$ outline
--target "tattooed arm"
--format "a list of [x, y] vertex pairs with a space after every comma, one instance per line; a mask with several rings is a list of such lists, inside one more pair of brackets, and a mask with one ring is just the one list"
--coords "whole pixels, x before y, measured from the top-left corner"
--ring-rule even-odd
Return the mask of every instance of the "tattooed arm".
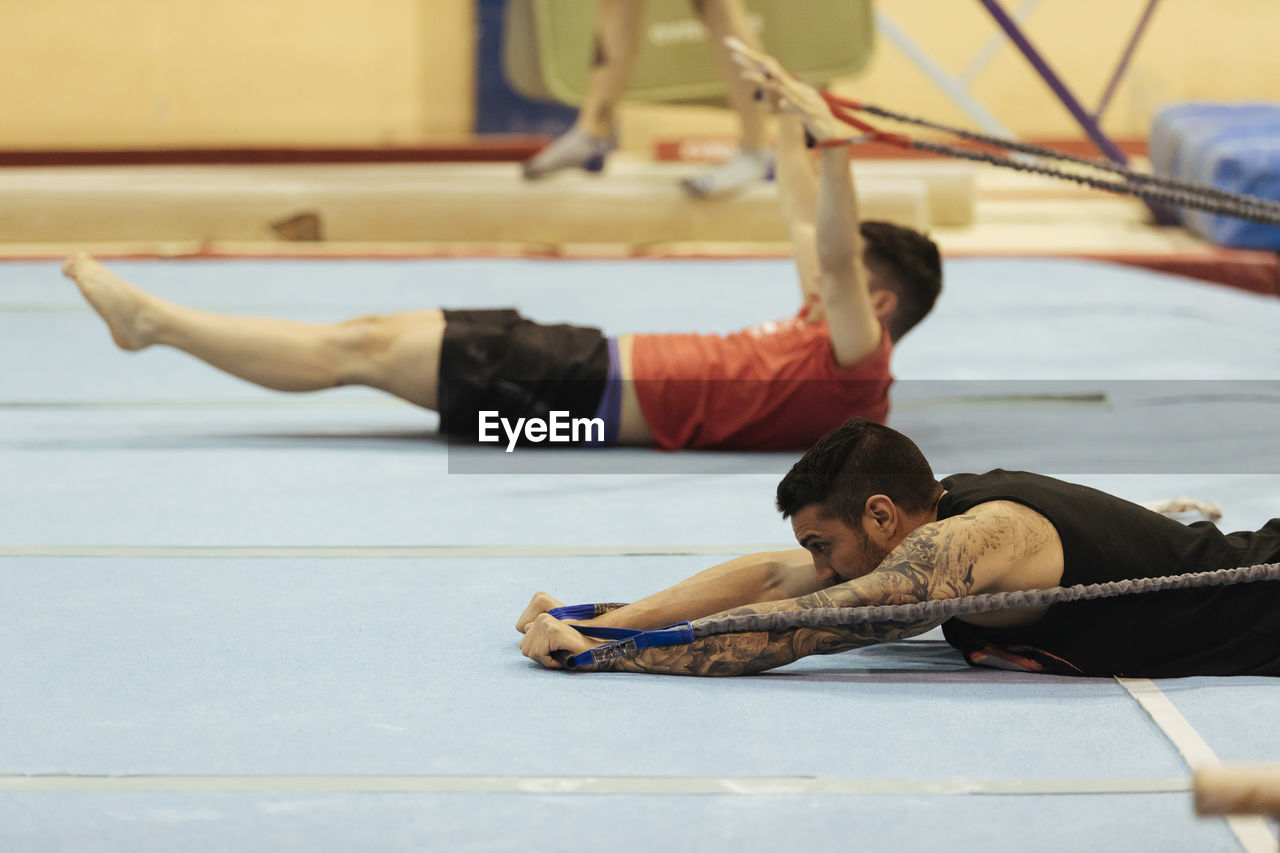
[[[826, 315], [833, 357], [839, 366], [853, 365], [876, 350], [884, 333], [873, 305], [867, 271], [863, 263], [864, 244], [860, 231], [859, 207], [847, 150], [842, 146], [821, 149], [816, 185], [810, 167], [796, 147], [804, 137], [794, 120], [782, 122], [780, 184], [805, 295], [817, 294]], [[803, 123], [803, 130], [819, 142], [847, 137], [847, 127], [835, 117], [818, 90], [792, 76], [774, 58], [735, 40], [728, 44], [745, 80], [759, 88], [765, 101]], [[802, 215], [797, 209], [803, 204], [811, 204]]]
[[[1047, 521], [1024, 507], [996, 502], [982, 505], [971, 514], [923, 525], [907, 536], [876, 570], [863, 577], [797, 598], [740, 607], [723, 614], [733, 616], [815, 608], [902, 604], [1015, 588], [1052, 585], [1049, 579], [1026, 584], [1020, 567], [1040, 565], [1046, 552], [1051, 560], [1056, 547], [1060, 567], [1060, 546]], [[589, 668], [612, 671], [714, 676], [748, 674], [774, 668], [812, 654], [830, 654], [918, 635], [939, 625], [941, 619], [916, 622], [880, 622], [828, 628], [803, 628], [711, 636], [683, 645], [647, 649], [634, 657], [614, 660]], [[525, 637], [537, 636], [524, 650], [527, 655], [552, 668], [558, 667], [549, 653], [560, 648], [578, 652], [595, 645], [567, 626], [546, 624]]]
[[[605, 670], [713, 676], [749, 674], [781, 666], [813, 654], [832, 654], [879, 643], [905, 639], [938, 627], [942, 619], [916, 622], [874, 622], [826, 628], [803, 628], [711, 636], [686, 645], [649, 649], [634, 658], [608, 662], [597, 667]], [[932, 599], [972, 594], [973, 572], [951, 557], [945, 522], [926, 525], [911, 533], [874, 572], [846, 583], [794, 599], [736, 608], [724, 614], [730, 616], [819, 608], [911, 603]]]

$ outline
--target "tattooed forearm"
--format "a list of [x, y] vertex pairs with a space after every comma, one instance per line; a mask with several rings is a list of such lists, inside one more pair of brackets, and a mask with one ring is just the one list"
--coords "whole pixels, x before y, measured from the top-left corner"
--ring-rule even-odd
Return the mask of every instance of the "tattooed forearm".
[[726, 676], [750, 674], [782, 666], [809, 655], [832, 654], [879, 643], [905, 639], [936, 627], [939, 621], [914, 623], [894, 622], [864, 623], [860, 625], [823, 628], [801, 628], [762, 632], [749, 632], [712, 636], [684, 645], [647, 649], [635, 657], [614, 660], [595, 666], [597, 670], [706, 676]]

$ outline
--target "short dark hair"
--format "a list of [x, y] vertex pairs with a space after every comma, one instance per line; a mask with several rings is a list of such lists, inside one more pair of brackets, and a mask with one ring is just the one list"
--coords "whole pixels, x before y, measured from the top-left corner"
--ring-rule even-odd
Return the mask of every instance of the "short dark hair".
[[898, 506], [910, 513], [924, 512], [933, 507], [943, 491], [925, 457], [914, 442], [895, 430], [857, 416], [824, 435], [793, 466], [779, 484], [776, 498], [777, 508], [787, 519], [809, 505], [818, 505], [825, 517], [837, 519], [856, 529], [863, 514], [867, 499], [874, 494], [885, 494]]
[[897, 296], [897, 307], [887, 324], [890, 337], [896, 342], [929, 313], [941, 292], [942, 282], [940, 253], [935, 243], [925, 235], [912, 229], [880, 221], [863, 221], [859, 229], [864, 241], [864, 259], [869, 268], [877, 271]]

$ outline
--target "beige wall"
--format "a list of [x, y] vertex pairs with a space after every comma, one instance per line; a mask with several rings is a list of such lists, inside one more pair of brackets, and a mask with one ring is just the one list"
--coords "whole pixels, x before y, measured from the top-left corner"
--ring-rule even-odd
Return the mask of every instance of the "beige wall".
[[192, 145], [356, 145], [408, 144], [465, 134], [471, 126], [471, 4], [466, 0], [3, 0], [0, 4], [0, 148], [148, 147]]
[[[471, 127], [473, 26], [470, 0], [5, 0], [0, 3], [0, 148], [145, 147], [187, 145], [405, 145], [458, 138]], [[1155, 108], [1186, 97], [1280, 99], [1280, 54], [1273, 46], [1280, 29], [1280, 4], [1273, 0], [1165, 0], [1104, 123], [1117, 136], [1142, 135]], [[1043, 0], [1026, 29], [1089, 106], [1096, 103], [1107, 76], [1146, 0]], [[1025, 136], [1078, 136], [1070, 118], [1007, 43], [975, 82], [973, 92], [1000, 121]], [[995, 30], [974, 0], [878, 0], [877, 5], [952, 72], [959, 72]], [[877, 103], [950, 121], [968, 121], [897, 49], [882, 39], [870, 67], [857, 80], [837, 81], [837, 89]], [[623, 145], [644, 152], [655, 138], [693, 133], [732, 133], [733, 117], [712, 109], [632, 105], [623, 111]]]

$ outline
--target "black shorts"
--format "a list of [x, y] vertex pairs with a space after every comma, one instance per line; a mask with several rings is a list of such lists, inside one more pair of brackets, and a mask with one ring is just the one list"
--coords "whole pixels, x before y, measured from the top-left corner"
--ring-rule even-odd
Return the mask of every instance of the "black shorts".
[[550, 412], [566, 412], [573, 418], [593, 418], [602, 398], [609, 369], [608, 341], [599, 329], [564, 325], [541, 325], [524, 318], [514, 309], [446, 310], [439, 372], [439, 398], [440, 432], [452, 437], [478, 439], [480, 411], [495, 411], [512, 422], [518, 418], [547, 418]]

